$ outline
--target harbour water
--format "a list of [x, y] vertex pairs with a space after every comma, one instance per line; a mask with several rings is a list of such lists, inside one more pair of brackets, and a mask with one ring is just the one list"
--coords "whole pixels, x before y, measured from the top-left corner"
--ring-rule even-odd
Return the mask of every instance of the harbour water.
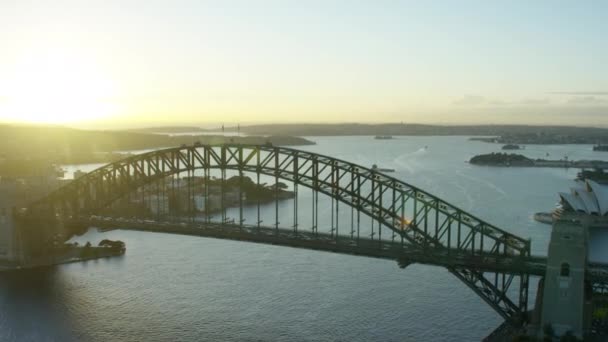
[[[127, 231], [91, 232], [75, 240], [96, 242], [104, 238], [126, 241], [127, 253], [122, 257], [63, 265], [44, 269], [0, 274], [0, 341], [409, 341], [479, 341], [501, 323], [501, 318], [467, 287], [442, 268], [413, 265], [402, 271], [395, 262], [281, 247], [185, 236]], [[568, 191], [578, 171], [573, 169], [479, 167], [465, 162], [475, 154], [500, 151], [500, 145], [471, 141], [466, 137], [397, 137], [391, 140], [376, 140], [371, 137], [308, 137], [318, 144], [301, 148], [369, 166], [395, 169], [393, 176], [438, 196], [504, 229], [532, 240], [533, 254], [545, 254], [551, 227], [532, 220], [535, 212], [551, 210], [557, 204], [557, 191]], [[549, 153], [552, 159], [608, 159], [608, 153], [593, 152], [591, 145], [538, 146], [530, 145], [517, 153], [538, 159]], [[601, 248], [608, 240], [608, 234], [593, 232], [591, 259], [608, 262], [608, 253]], [[288, 222], [293, 214], [290, 201], [283, 201], [281, 221]], [[308, 192], [302, 190], [300, 203], [307, 203]], [[88, 172], [98, 165], [79, 167]]]

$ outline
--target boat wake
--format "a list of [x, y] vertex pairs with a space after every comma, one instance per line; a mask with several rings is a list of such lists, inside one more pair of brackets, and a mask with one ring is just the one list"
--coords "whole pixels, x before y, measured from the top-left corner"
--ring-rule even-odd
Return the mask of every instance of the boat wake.
[[463, 178], [470, 180], [476, 183], [480, 183], [491, 189], [495, 191], [504, 197], [508, 196], [507, 195], [507, 194], [504, 190], [497, 186], [493, 183], [489, 181], [484, 180], [480, 178], [469, 176], [464, 173], [461, 171], [456, 171], [456, 175]]

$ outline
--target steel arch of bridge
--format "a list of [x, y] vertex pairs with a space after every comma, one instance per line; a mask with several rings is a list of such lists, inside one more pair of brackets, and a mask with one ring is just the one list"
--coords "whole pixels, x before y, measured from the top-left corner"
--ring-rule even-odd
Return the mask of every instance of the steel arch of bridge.
[[[367, 215], [378, 223], [376, 232], [372, 230], [372, 239], [376, 233], [380, 246], [382, 242], [382, 229], [389, 231], [392, 239], [400, 239], [402, 243], [420, 247], [429, 253], [436, 251], [459, 254], [494, 256], [496, 261], [503, 256], [526, 258], [530, 256], [530, 241], [498, 228], [416, 187], [384, 174], [346, 161], [314, 153], [289, 148], [266, 145], [196, 145], [165, 149], [134, 156], [109, 164], [73, 181], [29, 206], [28, 215], [32, 216], [59, 212], [77, 215], [95, 212], [140, 187], [172, 175], [184, 173], [194, 175], [194, 170], [204, 170], [207, 176], [210, 169], [220, 169], [224, 180], [226, 170], [261, 174], [292, 182], [295, 186], [300, 185], [310, 188], [315, 194], [322, 193]], [[507, 320], [520, 321], [525, 318], [528, 302], [529, 274], [514, 272], [502, 273], [489, 273], [466, 267], [456, 267], [448, 270], [471, 288]], [[519, 282], [518, 299], [512, 300], [509, 296], [511, 284]], [[338, 235], [336, 226], [335, 239], [348, 237]], [[312, 232], [318, 228], [313, 220]], [[298, 229], [295, 222], [293, 229]]]

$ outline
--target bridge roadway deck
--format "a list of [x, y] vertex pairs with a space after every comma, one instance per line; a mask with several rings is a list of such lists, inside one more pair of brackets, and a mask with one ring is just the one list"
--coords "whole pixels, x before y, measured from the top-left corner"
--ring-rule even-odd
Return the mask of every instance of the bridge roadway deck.
[[120, 229], [190, 235], [205, 237], [269, 244], [345, 254], [395, 260], [403, 267], [413, 263], [417, 263], [452, 268], [464, 268], [487, 272], [500, 272], [514, 274], [526, 273], [531, 275], [544, 276], [547, 258], [534, 256], [524, 258], [505, 254], [498, 256], [490, 253], [473, 255], [460, 251], [444, 249], [425, 249], [415, 245], [398, 241], [359, 238], [342, 235], [337, 236], [326, 233], [315, 233], [308, 231], [298, 231], [264, 226], [195, 222], [161, 222], [138, 220], [119, 220], [104, 218], [106, 219], [80, 219], [73, 223], [104, 229]]

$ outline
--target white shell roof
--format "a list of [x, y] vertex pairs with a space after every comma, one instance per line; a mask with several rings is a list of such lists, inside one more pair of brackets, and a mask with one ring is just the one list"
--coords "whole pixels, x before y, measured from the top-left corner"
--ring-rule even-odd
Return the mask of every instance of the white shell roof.
[[563, 201], [565, 201], [576, 211], [582, 211], [587, 213], [588, 212], [586, 207], [584, 203], [580, 197], [567, 193], [559, 193], [559, 194]]
[[608, 186], [603, 186], [591, 180], [587, 180], [588, 187], [592, 188], [592, 192], [597, 200], [599, 207], [601, 215], [606, 215], [608, 212]]
[[588, 214], [603, 215], [608, 215], [608, 186], [601, 185], [591, 180], [586, 180], [582, 187], [571, 188], [571, 193], [559, 193], [560, 198], [576, 211], [581, 211]]
[[577, 188], [572, 188], [572, 194], [581, 198], [586, 208], [588, 213], [599, 214], [600, 212], [599, 206], [597, 200], [593, 194], [589, 192], [584, 188], [583, 189]]

